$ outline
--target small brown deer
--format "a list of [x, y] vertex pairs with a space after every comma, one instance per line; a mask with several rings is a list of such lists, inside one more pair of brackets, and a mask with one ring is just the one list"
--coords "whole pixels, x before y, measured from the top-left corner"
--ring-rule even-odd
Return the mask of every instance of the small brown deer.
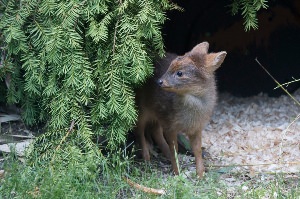
[[201, 139], [201, 133], [205, 126], [209, 122], [217, 97], [214, 71], [221, 65], [225, 58], [227, 53], [224, 51], [216, 53], [208, 53], [209, 44], [204, 41], [196, 46], [189, 52], [182, 56], [167, 53], [166, 57], [160, 60], [156, 63], [154, 75], [137, 93], [137, 102], [139, 109], [138, 124], [137, 122], [136, 136], [142, 148], [142, 155], [145, 160], [150, 160], [149, 145], [145, 133], [145, 128], [151, 127], [150, 135], [166, 157], [171, 160], [173, 170], [175, 174], [179, 173], [178, 167], [176, 163], [175, 153], [178, 149], [177, 136], [179, 132], [183, 133], [189, 138], [195, 158], [197, 175], [201, 178], [204, 172], [204, 166], [202, 158]]

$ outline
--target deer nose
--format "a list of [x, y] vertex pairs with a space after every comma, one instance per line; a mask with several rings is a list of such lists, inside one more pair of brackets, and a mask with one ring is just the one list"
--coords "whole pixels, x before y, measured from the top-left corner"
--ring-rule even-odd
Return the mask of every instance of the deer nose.
[[163, 82], [163, 80], [159, 79], [157, 83], [158, 83], [159, 86], [162, 86]]

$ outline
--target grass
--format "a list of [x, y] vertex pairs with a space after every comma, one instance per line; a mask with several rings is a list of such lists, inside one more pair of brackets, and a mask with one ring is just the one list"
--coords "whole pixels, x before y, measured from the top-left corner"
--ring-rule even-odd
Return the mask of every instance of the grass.
[[[11, 154], [5, 157], [5, 162], [3, 168], [5, 171], [5, 177], [1, 179], [0, 198], [88, 198], [167, 198], [185, 198], [189, 199], [194, 198], [270, 198], [300, 198], [300, 174], [260, 174], [250, 177], [245, 173], [230, 173], [230, 171], [223, 173], [218, 170], [212, 170], [206, 173], [204, 179], [199, 180], [194, 176], [187, 177], [184, 171], [178, 176], [174, 176], [167, 172], [162, 172], [162, 168], [154, 164], [147, 164], [135, 161], [124, 155], [121, 150], [113, 155], [109, 156], [109, 163], [107, 159], [100, 159], [97, 163], [96, 169], [94, 160], [89, 160], [88, 156], [82, 156], [82, 162], [72, 161], [65, 163], [58, 163], [53, 165], [43, 164], [39, 164], [35, 167], [29, 166], [19, 161], [17, 157]], [[152, 194], [146, 193], [129, 185], [124, 179], [125, 176], [137, 184], [152, 188], [165, 190], [166, 194], [160, 196]]]

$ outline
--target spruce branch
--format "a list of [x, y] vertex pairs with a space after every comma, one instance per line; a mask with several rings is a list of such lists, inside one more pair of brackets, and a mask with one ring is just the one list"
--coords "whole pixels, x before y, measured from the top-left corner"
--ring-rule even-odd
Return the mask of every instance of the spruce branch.
[[268, 7], [267, 3], [269, 2], [266, 0], [231, 0], [231, 4], [229, 6], [231, 7], [231, 11], [232, 15], [236, 15], [240, 11], [244, 19], [244, 23], [245, 31], [248, 31], [252, 29], [257, 29], [258, 27], [257, 12], [261, 9], [267, 9]]

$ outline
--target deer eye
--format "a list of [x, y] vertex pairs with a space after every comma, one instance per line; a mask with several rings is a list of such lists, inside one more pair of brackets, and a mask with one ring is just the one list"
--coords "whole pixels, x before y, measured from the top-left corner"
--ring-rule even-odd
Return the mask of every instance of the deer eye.
[[179, 71], [175, 74], [179, 77], [182, 77], [183, 74], [182, 71]]

